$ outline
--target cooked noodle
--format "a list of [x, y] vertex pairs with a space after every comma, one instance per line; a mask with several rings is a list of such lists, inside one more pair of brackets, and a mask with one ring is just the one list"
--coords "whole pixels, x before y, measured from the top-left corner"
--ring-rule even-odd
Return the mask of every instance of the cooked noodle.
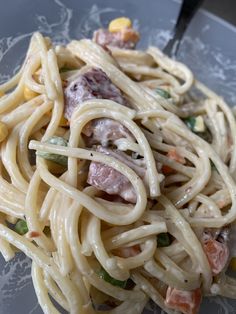
[[[36, 32], [32, 38], [26, 58], [19, 73], [9, 81], [0, 86], [0, 91], [6, 94], [0, 98], [0, 119], [7, 127], [9, 134], [1, 143], [0, 180], [0, 250], [6, 261], [14, 257], [14, 247], [18, 248], [32, 259], [32, 277], [39, 303], [45, 313], [59, 313], [49, 296], [71, 313], [98, 313], [91, 291], [116, 301], [117, 306], [108, 313], [141, 313], [150, 298], [168, 313], [175, 313], [165, 304], [165, 297], [159, 285], [154, 283], [153, 278], [165, 287], [170, 286], [181, 290], [190, 291], [201, 287], [203, 295], [217, 294], [236, 298], [236, 283], [222, 274], [213, 279], [213, 273], [202, 244], [200, 235], [205, 228], [221, 228], [234, 223], [236, 216], [236, 186], [235, 182], [236, 152], [236, 122], [232, 112], [223, 99], [196, 80], [187, 66], [164, 55], [156, 47], [151, 47], [145, 52], [110, 48], [110, 54], [90, 40], [71, 41], [66, 47], [53, 47], [49, 39]], [[67, 127], [60, 124], [64, 110], [64, 81], [86, 67], [100, 68], [128, 99], [131, 109], [106, 99], [89, 99], [75, 108]], [[83, 128], [93, 119], [107, 118], [117, 121], [127, 129], [134, 140], [122, 138], [113, 142], [118, 150], [138, 155], [145, 165], [145, 175], [142, 179], [134, 169], [112, 155], [108, 155], [86, 146], [82, 133]], [[104, 199], [101, 190], [86, 184], [89, 162], [101, 163], [114, 169], [132, 184], [136, 197], [135, 203]], [[204, 118], [204, 122], [212, 136], [212, 141], [206, 141], [187, 127], [183, 120], [199, 111]], [[68, 165], [55, 174], [48, 161], [37, 153], [35, 165], [31, 163], [29, 154], [33, 150], [50, 154], [56, 154], [68, 158]], [[121, 281], [132, 279], [134, 287], [127, 289], [111, 284], [99, 276], [101, 266], [113, 279]], [[26, 219], [28, 231], [25, 235], [18, 235], [11, 227], [19, 219]], [[173, 242], [168, 247], [157, 247], [157, 235], [168, 232]], [[60, 136], [68, 140], [68, 146], [55, 145], [47, 141], [53, 136]], [[131, 247], [140, 247], [134, 256], [123, 257], [116, 253]], [[172, 98], [165, 99], [153, 91], [159, 87], [167, 89]], [[168, 157], [171, 150], [178, 153], [183, 162]], [[35, 95], [26, 101], [24, 93], [26, 87]], [[63, 66], [74, 67], [72, 72], [59, 73]], [[172, 169], [169, 174], [162, 172], [163, 165]]]

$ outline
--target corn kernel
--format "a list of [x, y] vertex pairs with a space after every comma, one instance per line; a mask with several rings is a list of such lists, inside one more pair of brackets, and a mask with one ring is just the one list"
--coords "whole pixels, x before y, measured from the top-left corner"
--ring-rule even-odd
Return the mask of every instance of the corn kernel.
[[205, 130], [205, 126], [204, 121], [202, 116], [197, 116], [195, 120], [195, 123], [194, 128], [193, 128], [195, 132], [204, 132]]
[[63, 115], [60, 120], [59, 126], [65, 127], [68, 126], [68, 121]]
[[24, 96], [25, 100], [29, 100], [37, 96], [39, 96], [37, 95], [39, 94], [34, 91], [30, 89], [26, 86], [24, 89]]
[[0, 99], [3, 95], [4, 97], [4, 92], [0, 91]]
[[230, 268], [235, 271], [236, 271], [236, 257], [233, 257], [230, 262]]
[[113, 20], [109, 23], [109, 27], [108, 28], [109, 32], [118, 32], [125, 28], [128, 28], [132, 26], [132, 23], [130, 19], [125, 17], [121, 17], [117, 18]]
[[[69, 125], [69, 123], [67, 119], [63, 116], [62, 116], [59, 123], [59, 126], [64, 127], [68, 127]], [[52, 110], [51, 110], [46, 113], [46, 114], [51, 117], [52, 113]]]
[[4, 141], [5, 139], [8, 135], [8, 129], [6, 124], [2, 122], [0, 122], [0, 142]]

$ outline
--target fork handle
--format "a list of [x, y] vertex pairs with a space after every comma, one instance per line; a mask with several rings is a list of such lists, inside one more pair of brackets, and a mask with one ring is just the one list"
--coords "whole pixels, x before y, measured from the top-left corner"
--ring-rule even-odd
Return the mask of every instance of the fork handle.
[[174, 34], [172, 38], [164, 49], [164, 53], [171, 56], [175, 56], [177, 52], [180, 42], [186, 29], [187, 28], [196, 12], [203, 2], [205, 0], [183, 0], [181, 7], [175, 27], [173, 32]]

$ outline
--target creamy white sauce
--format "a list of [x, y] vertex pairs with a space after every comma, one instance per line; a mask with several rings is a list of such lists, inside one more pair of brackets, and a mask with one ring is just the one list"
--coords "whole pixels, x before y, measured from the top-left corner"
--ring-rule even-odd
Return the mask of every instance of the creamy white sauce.
[[[236, 79], [227, 82], [230, 71], [236, 71], [236, 63], [235, 59], [226, 58], [222, 50], [212, 51], [210, 45], [204, 44], [199, 38], [193, 39], [185, 36], [184, 43], [186, 47], [179, 56], [183, 62], [186, 58], [186, 54], [188, 51], [188, 65], [194, 64], [195, 68], [200, 68], [202, 76], [209, 78], [213, 82], [217, 79], [220, 89], [226, 89], [226, 93], [229, 97], [232, 103], [236, 103]], [[17, 293], [28, 286], [31, 282], [31, 276], [30, 271], [31, 265], [30, 260], [22, 255], [18, 255], [14, 260], [1, 267], [0, 272], [0, 313], [4, 311], [3, 307], [13, 302]], [[50, 24], [45, 16], [39, 15], [35, 16], [35, 27], [34, 31], [39, 31], [52, 38], [53, 42], [58, 44], [62, 44], [71, 40], [70, 33], [70, 23], [72, 16], [72, 10], [59, 0], [53, 0], [59, 10], [53, 14], [58, 17], [57, 22]], [[103, 26], [102, 21], [102, 17], [109, 17], [109, 14], [123, 15], [126, 12], [122, 10], [119, 11], [112, 8], [106, 8], [100, 9], [95, 3], [91, 8], [78, 23], [75, 30], [80, 37], [84, 37], [91, 36], [93, 30]], [[0, 63], [4, 63], [7, 55], [13, 49], [17, 49], [17, 45], [24, 41], [29, 41], [32, 32], [11, 37], [5, 37], [0, 40]], [[150, 30], [147, 43], [163, 48], [172, 35], [171, 31], [166, 29]], [[215, 314], [233, 314], [235, 310], [228, 299], [217, 297], [215, 298], [210, 298], [209, 302], [215, 304]], [[19, 56], [15, 59], [16, 63], [12, 66], [7, 73], [0, 73], [0, 83], [4, 82], [12, 76], [18, 70], [24, 56]], [[157, 309], [151, 302], [147, 307], [147, 313], [158, 314], [164, 314], [164, 311]], [[211, 54], [211, 62], [206, 59], [203, 67], [201, 60], [199, 60], [199, 53]], [[30, 314], [38, 313], [39, 306], [36, 303], [29, 313]], [[137, 19], [133, 23], [136, 30], [142, 27]], [[202, 32], [208, 31], [210, 27], [209, 25], [203, 25]]]

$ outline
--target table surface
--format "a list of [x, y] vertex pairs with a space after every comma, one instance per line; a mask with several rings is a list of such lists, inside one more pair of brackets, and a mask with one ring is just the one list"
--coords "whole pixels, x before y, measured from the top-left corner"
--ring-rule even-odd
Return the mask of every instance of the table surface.
[[230, 23], [236, 26], [236, 1], [234, 0], [205, 0], [203, 7], [212, 13], [224, 19]]

